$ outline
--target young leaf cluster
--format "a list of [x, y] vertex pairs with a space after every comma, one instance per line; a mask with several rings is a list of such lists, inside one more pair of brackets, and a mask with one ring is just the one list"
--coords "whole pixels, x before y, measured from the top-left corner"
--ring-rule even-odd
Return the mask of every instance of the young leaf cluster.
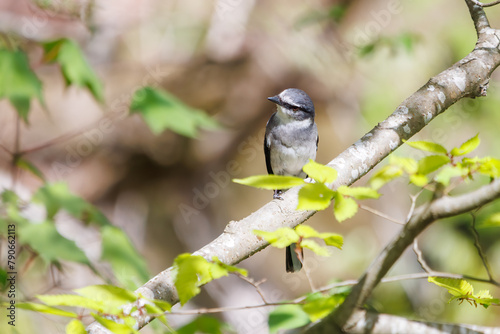
[[428, 281], [435, 284], [439, 286], [447, 289], [452, 296], [449, 302], [457, 299], [461, 303], [466, 300], [470, 305], [474, 305], [476, 308], [478, 304], [486, 308], [492, 305], [500, 306], [500, 299], [496, 298], [493, 298], [488, 290], [482, 290], [475, 294], [473, 287], [470, 283], [463, 279], [444, 278], [434, 277], [429, 277]]
[[464, 156], [472, 152], [479, 146], [480, 142], [479, 136], [477, 135], [462, 143], [461, 145], [450, 150], [435, 142], [424, 141], [406, 142], [411, 147], [431, 154], [419, 160], [403, 157], [399, 157], [391, 155], [389, 159], [389, 164], [380, 169], [374, 174], [370, 180], [370, 184], [374, 189], [378, 189], [388, 182], [405, 174], [409, 176], [409, 182], [419, 187], [424, 187], [432, 183], [440, 185], [444, 187], [449, 187], [453, 179], [465, 180], [472, 179], [473, 175], [477, 173], [495, 178], [500, 176], [500, 160], [491, 157], [479, 158], [478, 157], [470, 158]]
[[[126, 234], [120, 228], [113, 226], [103, 214], [95, 207], [83, 199], [71, 193], [66, 184], [62, 182], [56, 183], [48, 183], [38, 189], [32, 197], [30, 205], [42, 205], [46, 212], [45, 218], [39, 221], [32, 221], [24, 216], [21, 208], [26, 205], [14, 192], [6, 190], [0, 194], [0, 202], [5, 210], [5, 214], [0, 217], [0, 224], [4, 225], [15, 224], [17, 228], [18, 241], [22, 252], [29, 252], [43, 260], [45, 264], [61, 267], [61, 261], [68, 261], [83, 264], [95, 271], [94, 267], [82, 249], [73, 241], [60, 234], [56, 227], [55, 218], [58, 213], [64, 212], [77, 219], [96, 226], [100, 232], [102, 241], [101, 260], [109, 262], [119, 282], [133, 288], [150, 277], [145, 261], [132, 244]], [[1, 268], [0, 272], [7, 272], [7, 268]]]
[[307, 295], [303, 302], [299, 304], [288, 304], [279, 306], [270, 312], [268, 320], [270, 334], [275, 333], [281, 330], [285, 330], [298, 328], [319, 320], [325, 317], [336, 309], [345, 299], [349, 291], [335, 292], [336, 291], [325, 294], [318, 292]]
[[299, 189], [297, 210], [323, 210], [329, 207], [332, 200], [335, 200], [333, 211], [336, 219], [340, 222], [352, 217], [358, 212], [358, 205], [355, 200], [370, 199], [368, 198], [377, 199], [380, 195], [375, 189], [367, 187], [351, 187], [341, 186], [336, 190], [332, 190], [328, 185], [334, 182], [337, 177], [337, 171], [330, 167], [311, 160], [302, 168], [304, 172], [316, 182], [310, 183], [300, 177], [273, 175], [263, 175], [253, 176], [243, 179], [233, 179], [234, 182], [258, 188], [269, 189], [288, 189], [297, 186], [303, 186]]
[[[175, 331], [168, 324], [165, 314], [171, 311], [171, 305], [164, 301], [146, 298], [132, 291], [109, 285], [95, 285], [74, 290], [77, 294], [41, 295], [36, 296], [42, 303], [24, 302], [16, 304], [18, 308], [64, 317], [73, 318], [66, 327], [66, 334], [82, 334], [86, 333], [82, 320], [81, 312], [75, 312], [66, 308], [69, 307], [88, 310], [92, 318], [111, 332], [117, 334], [139, 333], [136, 328], [136, 318], [138, 314], [158, 319], [167, 327], [169, 332], [184, 334], [203, 332], [212, 333], [221, 333], [228, 327], [216, 319], [205, 316], [197, 318]], [[174, 282], [182, 305], [198, 294], [202, 285], [231, 273], [236, 273], [247, 276], [246, 270], [225, 264], [215, 258], [209, 261], [200, 256], [195, 256], [186, 253], [178, 256], [174, 262], [175, 277]]]
[[181, 305], [183, 305], [196, 295], [200, 293], [200, 286], [201, 286], [213, 280], [226, 276], [230, 273], [238, 273], [245, 276], [247, 275], [247, 271], [243, 269], [228, 265], [223, 263], [216, 258], [211, 261], [207, 260], [201, 256], [193, 255], [187, 253], [178, 255], [174, 261], [174, 268], [175, 272], [174, 277], [174, 283], [178, 293]]
[[[114, 286], [108, 285], [94, 285], [74, 290], [77, 294], [39, 295], [37, 297], [42, 303], [27, 302], [17, 303], [16, 306], [21, 309], [35, 311], [41, 313], [73, 318], [66, 327], [66, 334], [82, 334], [86, 333], [85, 327], [82, 322], [81, 312], [67, 310], [67, 307], [89, 310], [92, 318], [114, 334], [121, 334], [140, 333], [135, 329], [136, 319], [132, 316], [135, 314], [141, 314], [150, 316], [156, 318], [168, 327], [164, 313], [171, 311], [171, 305], [163, 301], [151, 299], [138, 295], [134, 292]], [[59, 308], [64, 306], [66, 309]]]
[[343, 244], [343, 236], [333, 233], [321, 233], [307, 225], [299, 225], [294, 229], [287, 227], [280, 228], [274, 231], [269, 232], [267, 231], [253, 230], [254, 234], [270, 243], [272, 247], [283, 248], [295, 243], [296, 247], [309, 249], [318, 255], [323, 256], [329, 256], [330, 254], [327, 248], [317, 243], [314, 239], [322, 239], [327, 246], [333, 246], [341, 249]]
[[[37, 99], [44, 106], [44, 101], [42, 93], [43, 88], [43, 84], [36, 74], [31, 68], [26, 53], [20, 50], [9, 50], [0, 48], [0, 71], [2, 75], [0, 82], [0, 99], [5, 98], [9, 100], [16, 110], [20, 118], [27, 124], [32, 99]], [[103, 89], [100, 81], [92, 69], [88, 64], [79, 47], [75, 42], [69, 39], [64, 38], [58, 40], [43, 42], [40, 43], [44, 51], [42, 62], [46, 64], [52, 63], [56, 63], [60, 65], [61, 71], [67, 85], [76, 85], [88, 89], [98, 102], [103, 102]]]

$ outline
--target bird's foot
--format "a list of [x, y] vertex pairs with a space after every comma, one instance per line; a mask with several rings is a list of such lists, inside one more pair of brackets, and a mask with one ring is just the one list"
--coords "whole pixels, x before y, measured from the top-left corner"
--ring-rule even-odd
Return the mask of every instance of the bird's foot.
[[281, 198], [282, 190], [274, 190], [273, 199], [276, 199], [283, 200], [282, 196]]

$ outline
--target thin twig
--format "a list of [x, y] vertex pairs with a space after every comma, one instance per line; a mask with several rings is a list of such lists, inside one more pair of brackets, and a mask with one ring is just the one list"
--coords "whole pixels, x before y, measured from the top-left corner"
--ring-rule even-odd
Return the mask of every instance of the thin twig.
[[377, 210], [367, 206], [360, 204], [359, 203], [359, 208], [369, 212], [378, 216], [385, 219], [397, 224], [403, 225], [406, 223], [397, 220], [397, 219], [391, 217]]
[[423, 189], [414, 195], [409, 195], [411, 200], [411, 204], [410, 209], [409, 211], [406, 220], [406, 224], [410, 220], [414, 212], [416, 204], [416, 201], [420, 195], [423, 191]]
[[238, 277], [248, 283], [255, 287], [256, 290], [261, 297], [262, 301], [266, 304], [268, 304], [269, 303], [265, 297], [265, 296], [261, 288], [260, 289], [260, 285], [266, 281], [267, 279], [265, 278], [259, 281], [255, 282], [255, 280], [249, 277], [247, 277], [239, 273], [235, 273], [237, 277]]
[[416, 237], [413, 242], [413, 249], [415, 253], [417, 256], [417, 260], [423, 269], [428, 273], [434, 272], [426, 262], [423, 256], [423, 254], [418, 245], [418, 242]]
[[485, 279], [467, 275], [449, 273], [434, 271], [427, 273], [420, 273], [406, 274], [388, 277], [381, 280], [382, 283], [386, 283], [405, 280], [418, 279], [425, 279], [430, 277], [449, 278], [470, 280], [479, 282], [488, 283], [496, 286], [500, 286], [500, 283], [497, 282], [490, 279]]
[[304, 273], [309, 284], [310, 285], [311, 291], [315, 292], [317, 291], [314, 285], [309, 271], [304, 264], [303, 253], [303, 249], [299, 249], [299, 247], [297, 246], [292, 250], [296, 252], [297, 256], [297, 257], [302, 265], [303, 269], [304, 269]]
[[303, 266], [304, 272], [310, 286], [312, 292], [316, 292], [317, 291], [314, 285], [308, 268], [305, 267], [307, 266]]
[[483, 3], [477, 0], [470, 0], [477, 5], [478, 5], [484, 8], [485, 7], [490, 7], [494, 6], [498, 4], [500, 4], [500, 0], [495, 1], [488, 3]]
[[90, 129], [94, 129], [98, 123], [107, 118], [112, 120], [118, 117], [116, 116], [111, 116], [105, 115], [94, 122], [80, 129], [76, 130], [72, 132], [66, 133], [55, 138], [49, 140], [39, 145], [20, 151], [19, 154], [23, 155], [44, 149], [51, 146], [59, 144], [73, 138], [81, 135]]
[[[223, 307], [211, 308], [204, 308], [193, 310], [168, 312], [167, 314], [180, 315], [192, 315], [199, 314], [220, 313], [230, 311], [234, 311], [258, 308], [285, 305], [291, 305], [302, 304], [307, 297], [308, 296], [302, 296], [293, 300], [284, 302], [275, 302], [271, 303], [265, 302], [262, 304], [246, 306]], [[439, 272], [431, 272], [429, 273], [417, 273], [398, 275], [384, 278], [381, 282], [384, 283], [388, 283], [407, 280], [420, 279], [427, 279], [430, 277], [448, 278], [463, 279], [467, 279], [486, 283], [490, 283], [499, 286], [500, 284], [491, 280], [473, 277], [465, 275]], [[348, 280], [331, 284], [317, 290], [317, 292], [326, 292], [334, 288], [349, 286], [353, 286], [359, 282], [356, 280]], [[251, 283], [246, 277], [242, 276], [240, 277], [252, 285], [257, 284], [258, 287], [260, 281], [256, 283]]]
[[472, 220], [472, 224], [471, 229], [474, 239], [474, 245], [477, 250], [478, 254], [480, 257], [488, 275], [490, 281], [496, 282], [493, 277], [491, 270], [491, 268], [488, 262], [486, 255], [483, 250], [481, 244], [480, 245], [479, 235], [476, 229], [476, 218], [475, 214], [471, 211]]
[[293, 301], [288, 302], [284, 302], [268, 303], [254, 305], [244, 306], [223, 307], [211, 308], [204, 308], [192, 310], [180, 311], [174, 311], [166, 313], [168, 315], [191, 315], [204, 314], [219, 313], [231, 311], [235, 311], [267, 307], [286, 305], [294, 305], [299, 303]]
[[[484, 283], [488, 283], [496, 286], [500, 286], [500, 283], [490, 279], [479, 278], [477, 277], [459, 274], [440, 272], [431, 270], [430, 272], [426, 272], [406, 274], [392, 276], [383, 278], [380, 283], [388, 283], [402, 281], [406, 280], [423, 279], [427, 279], [430, 277], [449, 278], [470, 280]], [[318, 288], [318, 292], [326, 292], [332, 289], [340, 287], [351, 286], [358, 284], [358, 280], [347, 280], [341, 282], [330, 284], [326, 286], [319, 289]], [[302, 301], [307, 297], [300, 297], [294, 301]]]
[[6, 44], [8, 50], [16, 50], [16, 48], [12, 43], [8, 35], [9, 34], [4, 33], [0, 33], [0, 35], [5, 43], [5, 46]]
[[4, 151], [10, 155], [13, 155], [13, 153], [4, 146], [5, 145], [0, 144], [0, 149], [4, 150]]

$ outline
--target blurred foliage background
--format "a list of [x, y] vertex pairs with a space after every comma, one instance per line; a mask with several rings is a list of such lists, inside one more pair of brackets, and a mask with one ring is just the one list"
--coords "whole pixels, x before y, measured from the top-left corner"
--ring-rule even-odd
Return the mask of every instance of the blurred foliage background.
[[[317, 161], [325, 164], [391, 113], [407, 97], [434, 75], [465, 56], [473, 48], [477, 38], [464, 1], [355, 0], [265, 1], [221, 0], [217, 1], [89, 0], [3, 0], [0, 4], [1, 48], [22, 50], [42, 84], [41, 98], [33, 100], [26, 123], [18, 121], [18, 114], [6, 98], [0, 102], [0, 187], [29, 198], [44, 182], [28, 171], [12, 168], [12, 152], [26, 151], [22, 157], [38, 168], [48, 181], [65, 181], [70, 191], [101, 209], [111, 223], [123, 229], [144, 258], [152, 275], [170, 266], [176, 254], [195, 251], [219, 235], [230, 220], [241, 219], [272, 199], [272, 192], [235, 185], [230, 179], [266, 173], [262, 144], [264, 127], [275, 107], [265, 99], [291, 86], [305, 90], [315, 103], [320, 139]], [[364, 211], [340, 225], [329, 210], [314, 215], [309, 223], [318, 230], [340, 232], [345, 238], [344, 250], [333, 249], [331, 258], [316, 257], [306, 252], [306, 263], [317, 287], [336, 280], [356, 279], [400, 227]], [[420, 319], [500, 326], [499, 308], [482, 309], [448, 302], [447, 292], [422, 279], [381, 285], [369, 303], [375, 310]], [[498, 126], [500, 122], [500, 73], [494, 73], [486, 99], [463, 100], [426, 127], [415, 139], [435, 141], [450, 149], [479, 132], [482, 140], [478, 155], [500, 157]], [[435, 270], [487, 277], [468, 230], [472, 218], [467, 215], [432, 225], [419, 239], [426, 258]], [[183, 135], [167, 130], [155, 135], [141, 116], [128, 113], [133, 94], [147, 86], [165, 90], [191, 108], [204, 110], [219, 123], [218, 127]], [[35, 294], [60, 292], [103, 281], [85, 266], [63, 262], [63, 270], [45, 266], [39, 258], [20, 259], [25, 266], [17, 286], [20, 299], [33, 299]], [[283, 252], [268, 248], [242, 263], [256, 279], [268, 278], [262, 287], [273, 301], [296, 297], [311, 290], [304, 274], [285, 274]], [[253, 287], [233, 276], [209, 283], [188, 308], [258, 304], [260, 298]], [[96, 77], [67, 88], [68, 74], [61, 75], [65, 59], [48, 63], [47, 52], [60, 37], [78, 44], [91, 67], [80, 66], [84, 74], [95, 70]], [[102, 241], [95, 228], [62, 213], [56, 222], [59, 232], [76, 243], [91, 260], [98, 260]], [[417, 191], [403, 182], [392, 183], [382, 189], [382, 198], [365, 204], [403, 221], [410, 207], [409, 193]], [[266, 333], [268, 309], [255, 309], [219, 315], [239, 333]], [[64, 333], [64, 323], [36, 314], [19, 311], [18, 333]], [[495, 274], [500, 275], [500, 230], [492, 228], [479, 231]], [[422, 271], [410, 249], [391, 272], [397, 274]], [[500, 26], [500, 7], [486, 10], [493, 28]], [[193, 319], [186, 316], [171, 317], [172, 325], [179, 326]], [[420, 153], [404, 146], [395, 153], [413, 157]], [[498, 203], [479, 211], [479, 216], [498, 211]], [[488, 289], [498, 298], [500, 290], [474, 283], [474, 287]], [[1, 85], [9, 85], [5, 76], [0, 73]], [[6, 325], [3, 319], [0, 326], [3, 333]], [[69, 64], [78, 57], [69, 55]], [[142, 332], [155, 332], [151, 326]], [[97, 92], [102, 83], [102, 98]]]

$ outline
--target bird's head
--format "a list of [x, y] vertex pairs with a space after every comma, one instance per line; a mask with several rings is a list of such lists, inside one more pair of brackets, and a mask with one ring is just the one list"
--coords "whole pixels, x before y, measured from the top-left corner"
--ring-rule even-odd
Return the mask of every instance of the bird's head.
[[279, 94], [273, 97], [269, 97], [268, 100], [275, 103], [278, 107], [278, 111], [290, 118], [297, 120], [314, 119], [315, 113], [314, 106], [312, 101], [310, 97], [303, 91], [299, 89], [295, 88], [286, 89]]

